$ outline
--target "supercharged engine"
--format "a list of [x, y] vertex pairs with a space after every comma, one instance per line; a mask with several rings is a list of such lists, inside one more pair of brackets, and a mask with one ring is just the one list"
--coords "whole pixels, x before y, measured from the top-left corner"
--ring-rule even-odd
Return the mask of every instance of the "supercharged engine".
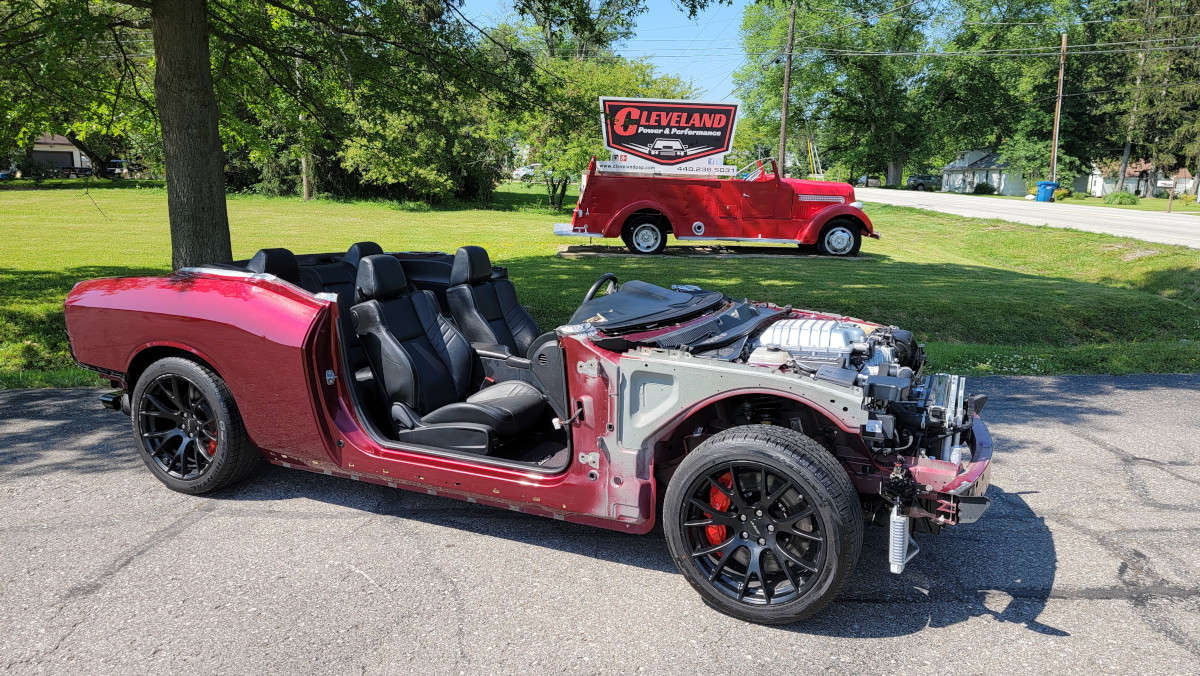
[[910, 332], [894, 327], [874, 326], [833, 319], [784, 319], [768, 325], [750, 344], [746, 364], [765, 367], [793, 369], [811, 374], [815, 379], [864, 389], [864, 410], [869, 411], [869, 420], [863, 430], [863, 439], [874, 453], [885, 456], [899, 453], [931, 457], [963, 466], [971, 461], [971, 451], [964, 434], [969, 433], [975, 412], [987, 401], [984, 395], [968, 396], [964, 377], [943, 373], [921, 376], [926, 356]]

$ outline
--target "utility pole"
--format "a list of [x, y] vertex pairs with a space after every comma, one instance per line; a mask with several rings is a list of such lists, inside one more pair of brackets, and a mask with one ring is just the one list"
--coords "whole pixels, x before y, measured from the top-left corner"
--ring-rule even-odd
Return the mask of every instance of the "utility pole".
[[1067, 34], [1063, 33], [1061, 37], [1060, 70], [1058, 81], [1057, 96], [1053, 130], [1049, 181], [1056, 181], [1057, 165], [1058, 143], [1065, 68], [1065, 61], [1067, 49]]
[[779, 150], [777, 159], [783, 174], [786, 175], [786, 156], [787, 122], [791, 69], [792, 71], [792, 54], [794, 43], [794, 33], [796, 9], [796, 4], [795, 0], [791, 2], [786, 53], [785, 66], [781, 107], [781, 122]]

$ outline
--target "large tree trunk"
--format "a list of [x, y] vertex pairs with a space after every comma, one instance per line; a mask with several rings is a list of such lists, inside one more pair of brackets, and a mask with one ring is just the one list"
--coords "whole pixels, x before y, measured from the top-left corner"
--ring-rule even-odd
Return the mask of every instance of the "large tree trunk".
[[1115, 192], [1125, 191], [1125, 177], [1131, 154], [1132, 143], [1140, 97], [1142, 75], [1145, 59], [1145, 53], [1139, 53], [1139, 62], [1135, 81], [1134, 98], [1127, 127], [1127, 134], [1117, 178]]
[[904, 161], [902, 160], [888, 161], [886, 172], [886, 179], [884, 185], [897, 186], [901, 184]]
[[218, 129], [219, 117], [211, 73], [206, 0], [157, 0], [152, 6], [152, 33], [156, 62], [154, 89], [162, 131], [172, 249], [172, 264], [174, 268], [232, 260], [232, 254], [224, 185], [224, 155]]

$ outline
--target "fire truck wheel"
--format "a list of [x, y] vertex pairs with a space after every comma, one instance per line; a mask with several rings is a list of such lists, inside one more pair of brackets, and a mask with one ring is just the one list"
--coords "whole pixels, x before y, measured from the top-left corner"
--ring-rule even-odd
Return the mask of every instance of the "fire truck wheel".
[[654, 255], [661, 254], [666, 248], [666, 233], [660, 222], [652, 218], [642, 218], [631, 222], [622, 229], [622, 240], [630, 251], [635, 254]]
[[840, 256], [853, 256], [857, 255], [861, 246], [861, 235], [857, 224], [847, 219], [839, 218], [833, 220], [823, 228], [817, 241], [819, 252], [825, 255]]

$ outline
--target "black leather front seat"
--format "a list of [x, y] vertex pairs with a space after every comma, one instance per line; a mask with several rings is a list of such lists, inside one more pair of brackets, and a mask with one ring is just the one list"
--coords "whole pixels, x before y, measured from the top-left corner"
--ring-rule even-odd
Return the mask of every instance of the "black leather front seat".
[[467, 395], [473, 390], [476, 355], [464, 336], [439, 313], [437, 301], [431, 292], [410, 289], [398, 259], [387, 255], [372, 255], [360, 260], [356, 280], [356, 303], [351, 310], [352, 321], [366, 351], [379, 388], [389, 404], [397, 440], [486, 454], [492, 437], [518, 434], [537, 425], [545, 409], [545, 399], [535, 388], [521, 381], [504, 382]]
[[294, 253], [285, 248], [269, 248], [259, 250], [249, 262], [246, 267], [250, 272], [271, 274], [283, 280], [298, 286], [301, 284], [299, 267]]
[[532, 317], [519, 303], [512, 282], [504, 277], [493, 278], [492, 266], [487, 253], [483, 248], [475, 246], [463, 246], [456, 251], [451, 272], [447, 300], [456, 323], [472, 343], [506, 346], [515, 356], [526, 357], [530, 347], [539, 336], [539, 330]]

